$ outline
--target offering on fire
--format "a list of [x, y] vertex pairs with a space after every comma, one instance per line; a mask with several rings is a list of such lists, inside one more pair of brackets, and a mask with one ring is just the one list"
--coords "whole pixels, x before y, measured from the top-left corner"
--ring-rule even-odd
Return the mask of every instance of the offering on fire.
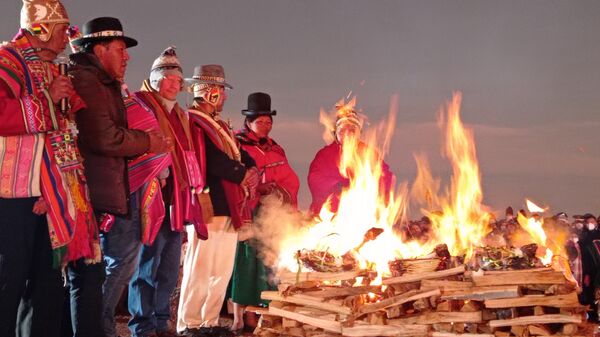
[[[281, 240], [276, 272], [280, 282], [278, 291], [264, 291], [261, 298], [272, 301], [268, 309], [257, 309], [262, 315], [256, 336], [429, 336], [444, 337], [577, 336], [586, 309], [578, 303], [578, 287], [566, 263], [561, 235], [552, 236], [546, 231], [541, 215], [545, 210], [528, 201], [530, 216], [519, 214], [514, 231], [498, 231], [490, 225], [490, 212], [482, 203], [483, 196], [473, 134], [460, 121], [461, 94], [456, 94], [440, 117], [440, 125], [445, 131], [445, 152], [453, 167], [451, 186], [442, 194], [439, 180], [434, 179], [424, 156], [416, 156], [419, 172], [410, 192], [405, 186], [395, 189], [385, 172], [383, 157], [389, 145], [395, 116], [374, 131], [343, 142], [339, 169], [349, 182], [335, 198], [326, 202], [315, 220]], [[409, 195], [422, 201], [424, 218], [417, 221], [406, 221]], [[354, 105], [341, 102], [337, 110], [352, 109]]]

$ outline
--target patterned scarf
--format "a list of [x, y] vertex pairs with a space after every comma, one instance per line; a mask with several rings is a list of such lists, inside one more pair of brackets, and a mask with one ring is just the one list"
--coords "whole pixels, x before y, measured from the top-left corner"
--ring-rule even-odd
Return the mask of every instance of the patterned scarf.
[[[162, 196], [160, 183], [158, 177], [162, 171], [168, 169], [172, 162], [170, 154], [166, 153], [157, 154], [153, 153], [146, 153], [128, 161], [130, 193], [140, 191], [141, 242], [147, 245], [151, 245], [154, 241], [159, 231], [165, 216], [165, 206]], [[159, 130], [160, 128], [152, 110], [147, 106], [134, 94], [132, 97], [126, 100], [125, 105], [127, 109], [127, 115], [129, 128], [147, 131], [154, 130]]]
[[[47, 132], [44, 141], [45, 150], [42, 157], [40, 173], [41, 193], [48, 208], [47, 217], [51, 242], [54, 254], [54, 267], [63, 266], [70, 261], [86, 258], [86, 263], [99, 262], [101, 257], [97, 225], [90, 202], [88, 189], [84, 179], [82, 161], [76, 144], [77, 134], [75, 124], [65, 115], [55, 112], [53, 104], [48, 104], [52, 118], [52, 131]], [[26, 90], [29, 95], [38, 95], [42, 92], [48, 96], [46, 89], [54, 77], [58, 75], [58, 70], [56, 66], [42, 60], [38, 57], [22, 29], [15, 37], [11, 43], [12, 51], [19, 54], [26, 86]], [[73, 111], [83, 108], [84, 104], [78, 96], [74, 96], [70, 101]]]
[[[174, 150], [171, 154], [173, 160], [172, 171], [174, 178], [174, 182], [173, 205], [171, 215], [171, 228], [175, 231], [182, 231], [185, 223], [190, 223], [199, 228], [204, 222], [202, 218], [200, 206], [197, 201], [197, 196], [202, 190], [201, 185], [202, 179], [193, 144], [188, 119], [183, 110], [176, 103], [171, 112], [167, 111], [157, 97], [156, 91], [152, 89], [147, 79], [143, 84], [138, 96], [151, 106], [156, 115], [161, 129], [165, 135], [174, 140], [175, 145]], [[180, 139], [174, 129], [169, 120], [168, 113], [174, 113], [184, 132], [184, 139]]]
[[[217, 147], [231, 158], [237, 161], [241, 161], [241, 154], [237, 143], [226, 122], [216, 119], [206, 113], [202, 112], [197, 106], [193, 105], [189, 110], [191, 122], [199, 126]], [[251, 213], [250, 208], [247, 202], [247, 197], [241, 186], [223, 179], [222, 178], [221, 183], [224, 189], [230, 212], [232, 223], [236, 229], [240, 228], [243, 224], [251, 220]], [[199, 163], [201, 170], [202, 176], [206, 176], [206, 159], [200, 155]], [[202, 144], [203, 139], [198, 140]]]

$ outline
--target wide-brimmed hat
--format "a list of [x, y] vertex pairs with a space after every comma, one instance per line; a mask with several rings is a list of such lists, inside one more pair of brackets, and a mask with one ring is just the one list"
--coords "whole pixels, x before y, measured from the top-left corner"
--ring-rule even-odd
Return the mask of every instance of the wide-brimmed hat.
[[276, 115], [277, 111], [275, 110], [271, 110], [271, 98], [268, 94], [260, 92], [256, 92], [249, 95], [247, 105], [248, 105], [247, 109], [242, 110], [242, 115], [250, 117], [257, 116], [272, 116]]
[[233, 87], [225, 81], [225, 75], [223, 67], [220, 65], [212, 64], [214, 65], [209, 65], [195, 66], [192, 78], [186, 78], [185, 80], [188, 85], [199, 84], [204, 84], [221, 85], [229, 89], [233, 89]]
[[137, 40], [130, 37], [124, 36], [123, 27], [119, 19], [111, 17], [98, 17], [87, 22], [82, 26], [81, 33], [81, 37], [75, 39], [69, 42], [73, 45], [77, 47], [89, 42], [110, 40], [113, 39], [121, 39], [124, 41], [127, 48], [133, 47], [138, 44]]

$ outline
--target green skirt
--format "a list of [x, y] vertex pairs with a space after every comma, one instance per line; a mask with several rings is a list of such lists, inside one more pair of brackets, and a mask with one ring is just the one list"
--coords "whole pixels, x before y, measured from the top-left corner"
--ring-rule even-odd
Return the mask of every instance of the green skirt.
[[268, 306], [268, 301], [259, 299], [262, 291], [271, 290], [276, 290], [276, 287], [269, 283], [269, 275], [272, 271], [263, 264], [262, 260], [257, 255], [257, 251], [248, 241], [238, 242], [236, 257], [231, 284], [231, 297], [233, 302], [243, 305], [259, 306]]

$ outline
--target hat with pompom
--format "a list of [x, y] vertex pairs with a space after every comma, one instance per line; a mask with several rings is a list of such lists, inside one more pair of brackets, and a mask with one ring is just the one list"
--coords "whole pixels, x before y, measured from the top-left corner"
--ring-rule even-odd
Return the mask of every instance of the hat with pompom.
[[165, 76], [170, 75], [174, 75], [179, 76], [182, 80], [182, 89], [183, 87], [183, 74], [182, 67], [180, 63], [176, 54], [176, 47], [170, 46], [162, 52], [160, 56], [153, 62], [152, 66], [149, 80], [151, 85], [153, 89], [158, 90], [160, 86], [160, 82]]

